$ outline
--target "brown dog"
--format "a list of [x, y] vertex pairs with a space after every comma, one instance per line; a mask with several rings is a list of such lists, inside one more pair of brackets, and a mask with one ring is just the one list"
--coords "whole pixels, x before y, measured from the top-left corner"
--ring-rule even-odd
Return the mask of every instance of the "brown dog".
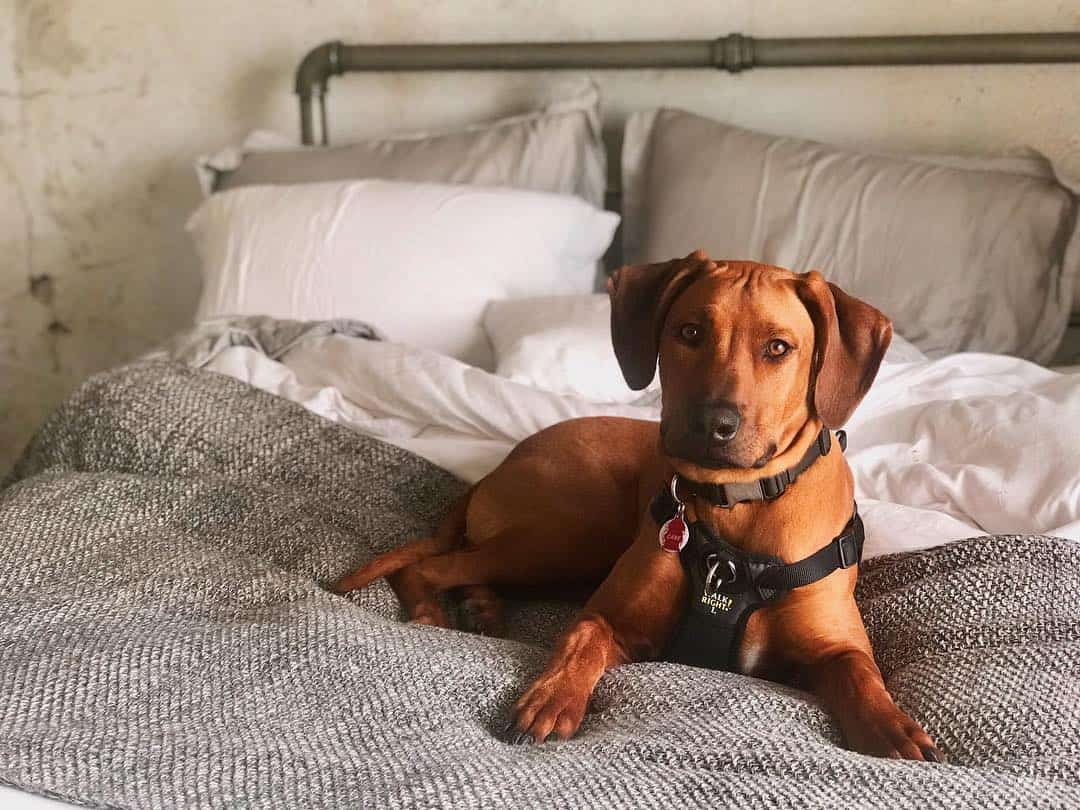
[[[375, 559], [334, 585], [342, 593], [388, 575], [411, 620], [448, 627], [438, 594], [459, 587], [473, 629], [496, 635], [500, 630], [499, 601], [491, 586], [554, 585], [603, 580], [572, 626], [560, 637], [547, 667], [515, 705], [517, 740], [542, 742], [553, 733], [565, 740], [578, 729], [595, 685], [607, 668], [663, 655], [686, 613], [691, 581], [680, 555], [660, 548], [655, 504], [678, 473], [687, 519], [751, 560], [801, 561], [822, 549], [853, 524], [853, 479], [841, 452], [807, 456], [849, 417], [871, 385], [891, 337], [891, 323], [874, 308], [845, 294], [814, 272], [803, 274], [749, 262], [714, 262], [700, 252], [666, 263], [622, 268], [610, 281], [614, 349], [630, 387], [641, 390], [652, 381], [658, 358], [662, 387], [661, 424], [618, 418], [576, 419], [546, 429], [519, 444], [501, 465], [460, 500], [432, 538], [422, 539]], [[795, 683], [817, 694], [840, 727], [848, 746], [863, 753], [918, 760], [942, 758], [926, 732], [893, 702], [882, 680], [853, 595], [857, 569], [850, 561], [811, 583], [782, 592], [746, 615], [730, 663], [738, 672]], [[812, 460], [780, 496], [722, 506], [700, 494], [716, 483], [739, 491], [795, 467], [808, 456]]]

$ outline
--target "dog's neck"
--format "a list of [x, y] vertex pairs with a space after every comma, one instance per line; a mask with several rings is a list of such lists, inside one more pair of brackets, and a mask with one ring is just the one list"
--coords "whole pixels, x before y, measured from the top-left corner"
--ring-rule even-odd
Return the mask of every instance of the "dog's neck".
[[[793, 440], [767, 465], [755, 470], [755, 477], [749, 481], [741, 479], [718, 482], [713, 479], [703, 482], [688, 478], [681, 470], [672, 481], [672, 493], [682, 490], [683, 500], [690, 509], [691, 514], [703, 518], [707, 515], [726, 521], [725, 514], [730, 515], [733, 509], [741, 504], [764, 503], [780, 500], [795, 481], [824, 457], [829, 455], [834, 443], [832, 432], [822, 427], [818, 420], [811, 420], [797, 431]], [[844, 444], [842, 435], [838, 452], [842, 452]]]
[[793, 434], [791, 439], [785, 447], [774, 454], [768, 463], [759, 468], [707, 468], [681, 461], [673, 465], [680, 476], [693, 481], [708, 484], [725, 484], [753, 482], [759, 479], [771, 477], [796, 465], [803, 457], [812, 444], [817, 440], [823, 428], [821, 420], [815, 416], [810, 416]]
[[[799, 428], [790, 442], [768, 465], [751, 471], [752, 477], [744, 475], [721, 482], [700, 487], [680, 471], [681, 493], [688, 521], [704, 523], [715, 533], [747, 552], [776, 555], [797, 560], [815, 550], [822, 539], [813, 533], [794, 538], [788, 537], [784, 531], [777, 533], [775, 520], [762, 520], [763, 509], [774, 515], [788, 513], [782, 505], [778, 514], [774, 505], [790, 503], [789, 487], [795, 480], [824, 462], [829, 455], [829, 466], [838, 463], [832, 456], [841, 457], [843, 446], [830, 432], [825, 433], [821, 421], [813, 417]], [[831, 501], [835, 494], [830, 491], [820, 493], [826, 501]], [[802, 548], [804, 541], [813, 547]], [[766, 481], [778, 477], [783, 481]]]

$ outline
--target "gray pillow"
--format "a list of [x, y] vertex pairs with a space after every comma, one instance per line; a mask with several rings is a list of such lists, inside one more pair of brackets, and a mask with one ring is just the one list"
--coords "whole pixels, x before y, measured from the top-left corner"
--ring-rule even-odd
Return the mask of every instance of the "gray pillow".
[[227, 149], [196, 164], [205, 190], [217, 191], [252, 185], [273, 185], [374, 178], [405, 181], [502, 186], [575, 195], [603, 208], [607, 161], [601, 137], [597, 90], [591, 82], [578, 93], [548, 105], [544, 110], [449, 132], [424, 132], [388, 139], [368, 140], [341, 146], [311, 147], [284, 146], [279, 138], [260, 133], [244, 147]]
[[629, 262], [660, 261], [702, 247], [715, 257], [753, 259], [801, 271], [817, 269], [846, 290], [880, 308], [892, 318], [898, 332], [932, 356], [964, 350], [1014, 354], [1041, 362], [1049, 361], [1066, 327], [1080, 255], [1075, 187], [1056, 175], [1048, 160], [1039, 155], [983, 159], [875, 154], [749, 131], [681, 111], [667, 109], [632, 115], [627, 125], [623, 157], [624, 251]]

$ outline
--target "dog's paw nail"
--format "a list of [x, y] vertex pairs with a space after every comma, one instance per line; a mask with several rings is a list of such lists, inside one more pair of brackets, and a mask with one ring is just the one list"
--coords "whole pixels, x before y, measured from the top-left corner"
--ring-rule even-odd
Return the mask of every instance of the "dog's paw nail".
[[513, 744], [518, 745], [533, 744], [535, 741], [532, 735], [526, 732], [520, 732], [513, 741]]
[[937, 748], [924, 748], [921, 750], [927, 762], [941, 763], [943, 764], [947, 762], [946, 757]]

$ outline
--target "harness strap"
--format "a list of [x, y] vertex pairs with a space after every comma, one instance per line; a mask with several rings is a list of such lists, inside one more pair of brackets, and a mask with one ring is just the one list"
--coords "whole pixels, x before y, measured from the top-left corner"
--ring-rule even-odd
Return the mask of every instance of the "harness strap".
[[782, 591], [787, 591], [817, 582], [838, 569], [845, 569], [857, 564], [861, 561], [865, 535], [864, 527], [856, 506], [852, 517], [846, 525], [842, 533], [830, 543], [804, 559], [797, 562], [769, 568], [757, 578], [756, 584], [759, 588]]
[[[828, 544], [804, 559], [793, 563], [779, 563], [769, 566], [754, 578], [753, 584], [756, 588], [772, 591], [788, 591], [817, 582], [838, 569], [846, 569], [861, 561], [865, 535], [864, 526], [855, 504], [852, 516], [841, 533]], [[829, 429], [823, 429], [818, 438], [796, 465], [776, 475], [741, 485], [759, 487], [758, 492], [774, 491], [762, 483], [777, 480], [776, 493], [768, 498], [779, 497], [794, 480], [820, 457], [827, 455], [831, 448]], [[650, 516], [660, 526], [677, 512], [678, 504], [670, 490], [664, 487], [650, 503]], [[678, 481], [689, 484], [689, 489], [697, 494], [705, 487], [728, 493], [737, 485], [707, 484], [691, 482], [680, 477]], [[837, 437], [842, 450], [846, 450], [846, 434], [838, 430]], [[743, 498], [743, 500], [763, 500], [764, 496]]]
[[[767, 476], [751, 482], [719, 484], [694, 481], [679, 475], [679, 482], [686, 491], [719, 507], [728, 508], [743, 502], [770, 500], [780, 497], [795, 480], [819, 458], [829, 454], [832, 444], [831, 434], [828, 428], [823, 428], [816, 441], [812, 443], [803, 456], [795, 465], [772, 476]], [[846, 434], [842, 430], [837, 432], [837, 438], [842, 450], [846, 450]]]
[[[767, 590], [786, 591], [817, 582], [838, 569], [845, 569], [861, 562], [865, 535], [864, 525], [854, 504], [853, 514], [841, 533], [829, 543], [802, 560], [792, 563], [780, 563], [770, 566], [755, 578], [753, 585]], [[666, 487], [656, 495], [650, 505], [650, 514], [656, 524], [661, 525], [676, 513], [677, 504]]]

